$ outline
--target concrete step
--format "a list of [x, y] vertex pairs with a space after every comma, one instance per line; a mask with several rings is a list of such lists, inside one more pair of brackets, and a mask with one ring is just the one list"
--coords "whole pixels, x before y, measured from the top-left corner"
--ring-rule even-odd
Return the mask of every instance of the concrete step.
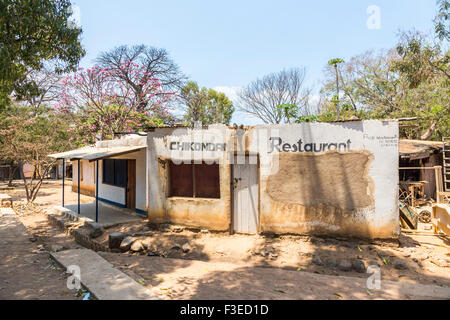
[[158, 298], [148, 289], [135, 281], [127, 275], [116, 269], [108, 262], [93, 251], [88, 249], [74, 249], [55, 253], [51, 253], [52, 257], [60, 264], [67, 269], [70, 266], [78, 266], [80, 269], [80, 281], [97, 299], [102, 300], [157, 300]]

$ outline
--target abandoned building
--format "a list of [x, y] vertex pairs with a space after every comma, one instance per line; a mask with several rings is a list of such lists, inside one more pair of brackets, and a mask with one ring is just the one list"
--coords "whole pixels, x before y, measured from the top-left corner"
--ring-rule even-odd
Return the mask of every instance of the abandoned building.
[[[428, 199], [437, 199], [437, 186], [436, 171], [423, 168], [433, 168], [437, 166], [443, 167], [443, 142], [418, 140], [400, 140], [399, 146], [400, 178], [401, 182], [423, 182], [423, 196]], [[438, 174], [442, 174], [440, 171]]]
[[57, 159], [70, 159], [73, 164], [73, 190], [92, 196], [98, 201], [135, 211], [155, 223], [169, 223], [210, 230], [251, 234], [269, 232], [284, 234], [327, 234], [375, 238], [391, 238], [399, 235], [398, 194], [399, 170], [398, 159], [399, 133], [398, 122], [394, 120], [371, 120], [328, 123], [315, 123], [272, 125], [263, 125], [241, 128], [210, 124], [207, 128], [165, 127], [153, 129], [144, 136], [125, 135], [115, 140], [98, 142], [93, 146], [53, 155]]

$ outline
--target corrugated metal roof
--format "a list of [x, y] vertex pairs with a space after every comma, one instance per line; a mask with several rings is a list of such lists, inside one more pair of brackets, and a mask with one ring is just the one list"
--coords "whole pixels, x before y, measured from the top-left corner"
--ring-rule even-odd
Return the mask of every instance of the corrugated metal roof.
[[86, 147], [61, 153], [48, 155], [50, 157], [60, 159], [67, 159], [74, 160], [83, 159], [91, 161], [98, 160], [111, 157], [130, 153], [138, 151], [147, 147], [145, 146], [120, 146], [116, 147], [101, 148], [97, 147]]

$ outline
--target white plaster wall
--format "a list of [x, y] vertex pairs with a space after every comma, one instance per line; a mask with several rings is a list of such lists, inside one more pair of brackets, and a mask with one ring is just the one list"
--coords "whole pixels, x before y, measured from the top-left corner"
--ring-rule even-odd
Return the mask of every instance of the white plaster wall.
[[[283, 141], [292, 144], [296, 144], [300, 138], [304, 143], [344, 143], [350, 139], [351, 143], [350, 151], [359, 151], [366, 150], [373, 154], [374, 160], [370, 165], [369, 177], [373, 179], [375, 207], [357, 211], [354, 218], [356, 223], [362, 223], [370, 225], [372, 229], [381, 229], [387, 226], [398, 226], [398, 157], [398, 144], [399, 132], [397, 121], [379, 121], [371, 120], [340, 123], [313, 123], [289, 125], [258, 125], [249, 132], [251, 138], [250, 151], [255, 152], [259, 150], [261, 163], [260, 176], [262, 182], [277, 170], [277, 155], [261, 152], [261, 148], [268, 148], [268, 137], [281, 137]], [[271, 212], [270, 201], [262, 191], [260, 207], [262, 212]], [[335, 230], [337, 226], [329, 226], [330, 230]]]
[[[136, 208], [143, 211], [147, 211], [147, 150], [143, 149], [136, 152], [115, 157], [111, 157], [111, 159], [136, 159]], [[103, 179], [102, 175], [103, 173], [103, 161], [99, 160], [99, 187], [98, 194], [100, 198], [114, 202], [122, 205], [126, 204], [125, 188], [123, 188], [102, 183]], [[123, 146], [145, 146], [147, 141], [147, 137], [138, 137], [134, 136], [126, 136], [121, 139], [96, 142], [96, 147], [103, 148]], [[83, 186], [88, 186], [95, 189], [95, 180], [96, 176], [95, 172], [96, 162], [90, 162], [87, 160], [81, 160], [83, 163], [83, 180], [81, 184]], [[73, 182], [76, 186], [78, 179], [78, 161], [74, 160], [73, 163]]]
[[[111, 157], [111, 159], [125, 159], [129, 160], [136, 159], [136, 208], [147, 212], [146, 197], [146, 176], [147, 178], [146, 169], [146, 148], [137, 152], [115, 157]], [[99, 166], [99, 180], [100, 184], [99, 191], [99, 197], [104, 199], [118, 203], [124, 205], [126, 204], [125, 192], [125, 188], [123, 188], [102, 183], [103, 179], [102, 175], [103, 171], [102, 167], [103, 165], [103, 161], [100, 161]]]
[[[148, 207], [149, 217], [158, 220], [164, 219], [168, 207], [174, 207], [169, 205], [169, 201], [166, 197], [167, 177], [162, 175], [159, 168], [159, 158], [164, 159], [170, 159], [175, 161], [192, 160], [216, 162], [221, 164], [225, 163], [228, 153], [200, 152], [175, 152], [170, 150], [169, 146], [171, 142], [190, 142], [194, 141], [201, 142], [222, 143], [227, 143], [231, 131], [227, 129], [227, 125], [210, 125], [208, 130], [195, 130], [184, 128], [160, 128], [148, 134], [147, 146], [148, 168]], [[224, 196], [227, 190], [221, 189], [221, 199], [213, 199], [208, 202], [216, 201], [216, 206], [210, 210], [229, 207], [229, 203], [223, 204], [230, 199]], [[191, 198], [190, 202], [201, 202], [201, 200]], [[196, 215], [201, 211], [199, 206], [199, 210], [193, 212], [192, 215]], [[221, 176], [225, 176], [223, 170], [221, 170]], [[214, 219], [213, 214], [210, 218]]]
[[[87, 160], [80, 160], [83, 173], [80, 175], [84, 178], [81, 181], [81, 186], [89, 187], [91, 188], [95, 188], [95, 175], [94, 177], [95, 169], [95, 164], [91, 163]], [[78, 185], [78, 160], [74, 160], [73, 162], [72, 160], [73, 166], [72, 181], [74, 185]]]

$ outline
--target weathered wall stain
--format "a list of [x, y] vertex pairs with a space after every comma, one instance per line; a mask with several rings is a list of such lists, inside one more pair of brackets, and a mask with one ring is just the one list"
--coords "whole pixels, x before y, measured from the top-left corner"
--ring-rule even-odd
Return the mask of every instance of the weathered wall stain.
[[304, 153], [300, 154], [290, 153], [280, 153], [279, 160], [279, 171], [268, 178], [267, 187], [267, 194], [276, 202], [296, 204], [308, 207], [316, 207], [320, 204], [333, 207], [328, 215], [335, 216], [334, 211], [350, 211], [371, 206], [374, 202], [372, 191], [372, 182], [368, 175], [368, 166], [372, 158], [368, 151], [350, 152], [345, 153], [333, 152], [322, 154]]

